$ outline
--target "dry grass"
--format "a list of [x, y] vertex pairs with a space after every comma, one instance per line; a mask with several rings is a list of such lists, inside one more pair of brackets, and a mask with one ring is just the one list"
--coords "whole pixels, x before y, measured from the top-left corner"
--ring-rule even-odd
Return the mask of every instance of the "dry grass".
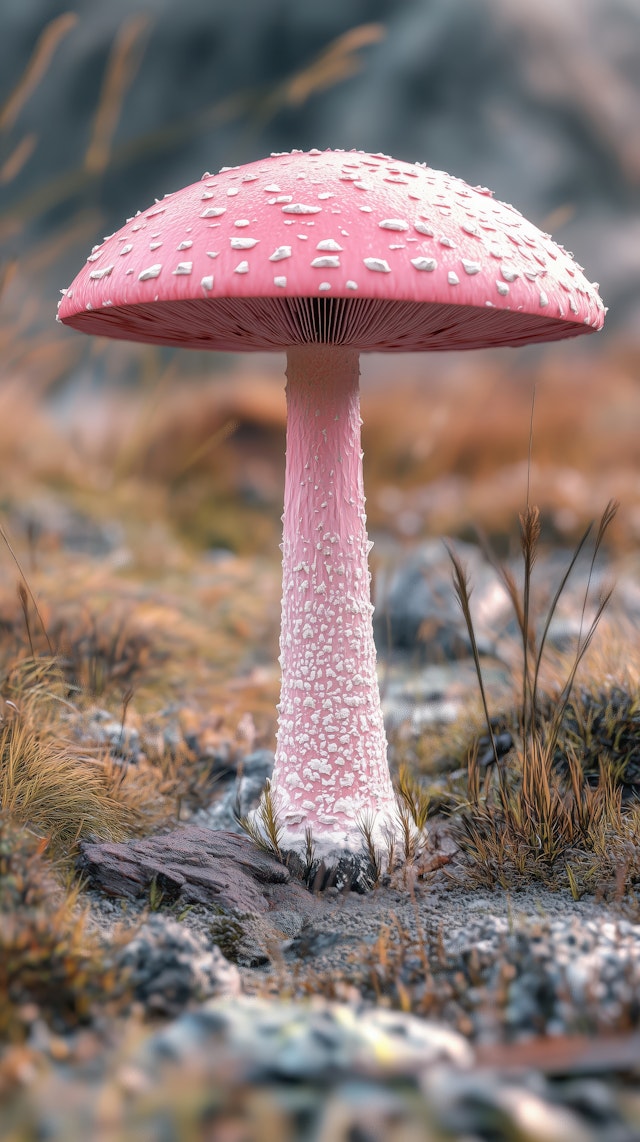
[[78, 888], [62, 888], [55, 875], [55, 868], [46, 854], [47, 844], [29, 829], [11, 820], [11, 806], [0, 812], [0, 1043], [19, 1043], [27, 1038], [29, 1027], [38, 1019], [44, 1019], [53, 1030], [61, 1032], [92, 1020], [97, 1004], [104, 1013], [121, 1005], [126, 993], [126, 983], [96, 937], [88, 933], [85, 913], [80, 909]]
[[[590, 624], [585, 619], [595, 564], [618, 505], [608, 504], [595, 535], [577, 645], [565, 679], [554, 693], [541, 696], [541, 672], [549, 629], [569, 577], [591, 534], [590, 526], [582, 536], [557, 587], [539, 630], [534, 620], [533, 573], [540, 542], [540, 516], [537, 508], [528, 508], [521, 516], [521, 543], [523, 563], [523, 585], [521, 594], [508, 567], [495, 562], [514, 608], [522, 642], [522, 687], [514, 728], [518, 732], [514, 748], [503, 758], [496, 747], [495, 720], [491, 718], [474, 631], [468, 579], [461, 561], [450, 548], [455, 590], [469, 633], [493, 759], [482, 775], [478, 760], [477, 740], [468, 751], [467, 802], [462, 806], [458, 836], [475, 874], [485, 883], [507, 886], [536, 877], [550, 883], [567, 882], [575, 897], [588, 885], [614, 880], [619, 890], [632, 887], [638, 877], [638, 810], [622, 810], [622, 776], [624, 765], [633, 765], [635, 743], [628, 724], [638, 699], [626, 694], [626, 699], [608, 703], [599, 721], [600, 737], [594, 751], [594, 712], [587, 713], [588, 691], [574, 697], [576, 674], [590, 647], [611, 593], [601, 596]], [[615, 863], [620, 851], [611, 838], [626, 837], [625, 860]]]
[[121, 838], [157, 824], [167, 817], [160, 771], [153, 772], [151, 766], [126, 768], [116, 765], [105, 749], [92, 755], [70, 740], [62, 715], [69, 705], [65, 697], [65, 687], [56, 663], [45, 659], [25, 660], [15, 664], [5, 677], [1, 691], [3, 712], [0, 723], [0, 805], [10, 819], [23, 824], [45, 839], [54, 854], [71, 856], [78, 841], [83, 837]]
[[267, 780], [261, 798], [256, 817], [243, 816], [236, 814], [237, 821], [244, 831], [260, 849], [279, 860], [283, 860], [281, 845], [282, 827], [277, 818], [277, 812], [271, 791], [270, 781]]

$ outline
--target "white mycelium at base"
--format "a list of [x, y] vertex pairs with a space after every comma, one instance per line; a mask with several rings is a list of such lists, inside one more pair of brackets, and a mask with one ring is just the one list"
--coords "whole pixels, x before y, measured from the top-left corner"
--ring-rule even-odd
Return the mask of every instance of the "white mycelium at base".
[[364, 506], [360, 428], [358, 351], [326, 345], [293, 347], [288, 351], [286, 488], [283, 521], [283, 587], [281, 645], [282, 678], [277, 747], [271, 790], [283, 847], [304, 851], [306, 829], [312, 831], [318, 857], [363, 849], [360, 821], [372, 826], [374, 843], [384, 848], [390, 834], [397, 840], [401, 830], [387, 760], [387, 749], [377, 678], [370, 595], [369, 551]]

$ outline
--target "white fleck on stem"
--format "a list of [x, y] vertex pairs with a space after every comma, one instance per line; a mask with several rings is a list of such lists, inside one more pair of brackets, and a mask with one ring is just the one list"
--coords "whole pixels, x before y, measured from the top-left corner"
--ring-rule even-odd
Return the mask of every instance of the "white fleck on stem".
[[311, 828], [319, 855], [362, 848], [359, 819], [373, 825], [374, 839], [382, 844], [389, 833], [398, 834], [396, 802], [390, 778], [376, 667], [363, 486], [359, 399], [359, 356], [356, 350], [324, 345], [290, 347], [287, 360], [287, 450], [283, 537], [283, 585], [281, 651], [282, 678], [278, 736], [272, 790], [277, 817], [283, 828], [283, 847], [304, 848], [305, 830]]

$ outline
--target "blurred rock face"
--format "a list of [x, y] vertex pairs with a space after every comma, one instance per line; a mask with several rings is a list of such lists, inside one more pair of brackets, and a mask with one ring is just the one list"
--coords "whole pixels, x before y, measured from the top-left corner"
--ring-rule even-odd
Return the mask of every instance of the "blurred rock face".
[[[640, 244], [640, 10], [636, 0], [460, 0], [325, 0], [320, 4], [288, 0], [180, 0], [76, 0], [77, 23], [57, 48], [48, 71], [34, 88], [8, 133], [9, 150], [31, 131], [38, 137], [35, 149], [18, 176], [0, 188], [3, 212], [20, 206], [39, 233], [81, 207], [100, 206], [110, 230], [155, 197], [199, 178], [203, 170], [249, 161], [273, 150], [319, 146], [379, 150], [446, 169], [474, 184], [484, 183], [571, 249], [597, 280], [617, 324], [630, 326], [640, 307], [640, 273], [635, 252]], [[67, 0], [3, 0], [0, 72], [4, 98], [18, 82], [42, 29], [69, 7]], [[350, 56], [341, 53], [315, 81], [283, 90], [282, 83], [309, 66], [332, 41], [358, 25], [380, 23], [380, 37]], [[78, 178], [60, 191], [55, 180], [77, 170]], [[110, 82], [103, 119], [96, 122], [96, 110]]]

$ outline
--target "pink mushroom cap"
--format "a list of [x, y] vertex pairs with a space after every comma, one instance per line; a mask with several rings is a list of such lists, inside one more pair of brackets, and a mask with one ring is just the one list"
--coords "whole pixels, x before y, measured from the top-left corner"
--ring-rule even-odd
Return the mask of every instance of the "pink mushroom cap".
[[314, 151], [278, 155], [212, 175], [165, 197], [132, 218], [94, 250], [59, 304], [59, 320], [86, 333], [195, 349], [261, 351], [317, 342], [349, 346], [362, 351], [406, 351], [464, 349], [557, 340], [601, 329], [606, 313], [595, 284], [590, 283], [571, 256], [510, 206], [494, 199], [489, 191], [423, 165], [360, 152]]

